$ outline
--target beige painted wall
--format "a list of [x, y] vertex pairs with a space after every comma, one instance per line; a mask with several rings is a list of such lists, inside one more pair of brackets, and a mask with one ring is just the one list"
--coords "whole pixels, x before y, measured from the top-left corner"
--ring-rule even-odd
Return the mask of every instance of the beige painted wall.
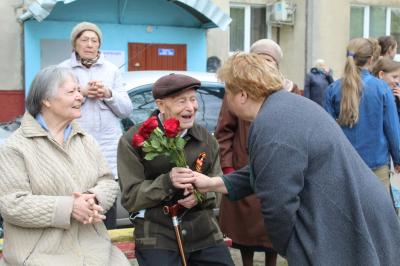
[[[344, 66], [346, 49], [349, 39], [350, 4], [376, 5], [396, 7], [400, 7], [400, 0], [293, 0], [296, 4], [296, 18], [294, 26], [284, 26], [280, 28], [273, 27], [272, 36], [274, 40], [278, 41], [283, 50], [284, 56], [281, 66], [282, 72], [302, 88], [304, 83], [304, 75], [314, 63], [316, 59], [321, 58], [333, 69], [335, 78], [339, 78], [342, 74]], [[223, 59], [227, 58], [229, 42], [229, 34], [226, 32], [222, 33], [218, 30], [214, 30], [215, 34], [210, 30], [208, 44], [209, 50], [209, 55], [216, 55]], [[274, 0], [232, 0], [230, 3], [241, 4], [263, 4], [274, 2]], [[220, 6], [227, 12], [229, 12], [229, 5], [228, 0], [214, 0], [215, 3]], [[277, 36], [279, 30], [279, 41]]]
[[335, 0], [335, 4], [333, 6], [332, 1], [326, 0], [321, 1], [317, 0], [313, 0], [315, 4], [313, 13], [314, 17], [314, 22], [312, 26], [314, 29], [314, 34], [311, 41], [313, 45], [308, 58], [307, 69], [314, 65], [314, 62], [319, 58], [324, 59], [328, 65], [332, 68], [335, 78], [339, 78], [342, 74], [344, 66], [346, 49], [349, 40], [350, 10], [350, 4], [348, 0]]
[[279, 28], [273, 27], [273, 32], [272, 39], [278, 42], [282, 49], [284, 56], [280, 66], [281, 71], [286, 77], [294, 82], [301, 88], [303, 88], [306, 48], [306, 26], [305, 15], [306, 7], [305, 0], [297, 0], [295, 2], [296, 6], [294, 26], [288, 26], [286, 25]]
[[[220, 58], [222, 62], [229, 56], [229, 27], [224, 31], [218, 28], [207, 30], [207, 57], [216, 56]], [[229, 0], [213, 0], [214, 4], [218, 5], [225, 13], [229, 14], [230, 9], [229, 8]]]
[[0, 43], [0, 65], [0, 90], [17, 90], [22, 89], [22, 62], [21, 51], [22, 25], [16, 20], [17, 14], [16, 8], [23, 1], [7, 0], [0, 0], [0, 30], [1, 34]]

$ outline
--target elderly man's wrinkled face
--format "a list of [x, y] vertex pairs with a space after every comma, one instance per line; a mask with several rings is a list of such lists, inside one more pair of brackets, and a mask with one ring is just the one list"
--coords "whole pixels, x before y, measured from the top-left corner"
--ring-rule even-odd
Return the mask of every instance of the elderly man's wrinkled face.
[[51, 98], [44, 101], [42, 111], [50, 113], [52, 117], [60, 121], [65, 121], [69, 122], [81, 116], [81, 106], [83, 97], [80, 92], [79, 86], [73, 77], [68, 77], [66, 81], [62, 83], [58, 89], [56, 94]]
[[198, 104], [196, 96], [196, 91], [193, 89], [188, 89], [176, 95], [163, 98], [164, 99], [157, 99], [156, 102], [159, 109], [162, 114], [164, 119], [168, 119], [173, 117], [177, 118], [180, 122], [180, 126], [182, 130], [191, 128], [195, 120], [195, 116], [198, 109]]
[[82, 33], [80, 37], [76, 39], [75, 44], [75, 50], [79, 55], [81, 58], [86, 59], [94, 59], [97, 55], [99, 50], [100, 44], [99, 38], [97, 34], [95, 32], [87, 30]]

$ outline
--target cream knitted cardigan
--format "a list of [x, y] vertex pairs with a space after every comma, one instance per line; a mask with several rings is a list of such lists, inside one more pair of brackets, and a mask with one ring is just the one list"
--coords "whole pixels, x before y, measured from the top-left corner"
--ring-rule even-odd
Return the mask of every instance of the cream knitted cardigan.
[[124, 255], [115, 247], [111, 243], [103, 223], [84, 225], [71, 218], [73, 203], [72, 192], [87, 192], [94, 193], [100, 205], [106, 210], [111, 207], [117, 195], [119, 189], [94, 139], [80, 130], [76, 123], [72, 123], [73, 129], [65, 144], [60, 146], [36, 121], [30, 114], [26, 113], [22, 121], [21, 127], [8, 139], [0, 150], [0, 212], [4, 219], [4, 227], [5, 231], [3, 253], [4, 257], [0, 265], [124, 265], [130, 265]]

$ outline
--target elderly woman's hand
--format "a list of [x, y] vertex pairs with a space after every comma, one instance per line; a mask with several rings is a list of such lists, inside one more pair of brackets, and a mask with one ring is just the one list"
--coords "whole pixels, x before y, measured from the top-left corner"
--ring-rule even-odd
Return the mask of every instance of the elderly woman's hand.
[[73, 205], [72, 217], [83, 224], [94, 223], [100, 222], [105, 219], [105, 216], [100, 213], [104, 212], [102, 207], [96, 203], [95, 194], [83, 194], [76, 192], [73, 195], [75, 199]]
[[86, 87], [82, 90], [83, 92], [83, 96], [85, 96], [89, 98], [97, 98], [97, 94], [98, 94], [97, 90], [98, 90], [97, 82], [95, 81], [89, 81]]
[[96, 83], [97, 89], [97, 98], [99, 99], [110, 98], [112, 95], [110, 90], [104, 86], [102, 82], [97, 81]]
[[100, 81], [90, 81], [86, 87], [85, 88], [80, 91], [82, 91], [82, 95], [88, 97], [88, 98], [92, 98], [101, 99], [108, 98], [112, 97], [112, 94], [110, 90], [104, 86], [104, 84]]

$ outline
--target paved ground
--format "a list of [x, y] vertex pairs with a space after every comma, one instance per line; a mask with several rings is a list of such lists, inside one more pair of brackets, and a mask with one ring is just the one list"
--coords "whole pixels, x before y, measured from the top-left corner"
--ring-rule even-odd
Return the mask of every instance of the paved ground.
[[[242, 263], [240, 253], [237, 249], [232, 249], [231, 247], [230, 251], [235, 264], [235, 266], [242, 266]], [[256, 252], [254, 258], [254, 265], [252, 266], [263, 266], [265, 265], [264, 260], [264, 253], [260, 252]], [[286, 266], [288, 265], [286, 260], [279, 256], [278, 259], [277, 266]]]
[[[234, 260], [235, 266], [242, 266], [241, 258], [240, 256], [240, 252], [236, 249], [230, 249], [233, 260]], [[255, 252], [254, 265], [252, 266], [264, 266], [264, 253], [258, 252], [256, 254]], [[285, 259], [278, 257], [278, 261], [277, 266], [286, 266], [288, 265]], [[136, 260], [131, 260], [131, 265], [133, 266], [137, 266], [138, 264]]]

